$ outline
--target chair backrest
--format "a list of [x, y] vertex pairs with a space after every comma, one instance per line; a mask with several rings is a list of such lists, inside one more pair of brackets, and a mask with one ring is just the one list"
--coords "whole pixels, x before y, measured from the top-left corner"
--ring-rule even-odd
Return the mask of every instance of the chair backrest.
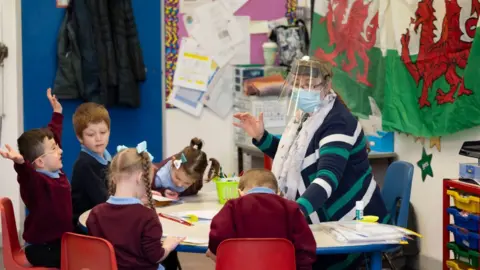
[[230, 239], [222, 242], [218, 248], [217, 253], [216, 270], [243, 270], [245, 269], [254, 270], [272, 269], [279, 270], [296, 270], [295, 255], [295, 249], [291, 242], [285, 239]]
[[2, 235], [3, 251], [4, 263], [7, 264], [7, 262], [13, 262], [15, 259], [14, 253], [15, 255], [20, 249], [20, 245], [19, 243], [14, 212], [11, 200], [8, 198], [1, 198], [0, 201], [1, 223], [2, 225]]
[[[391, 216], [392, 224], [402, 227], [407, 227], [409, 206], [414, 167], [411, 163], [400, 161], [394, 161], [388, 168], [385, 177], [385, 179], [382, 191], [382, 196], [386, 206]], [[400, 207], [398, 217], [397, 216], [397, 204], [400, 199]]]
[[95, 237], [82, 235], [71, 233], [65, 233], [62, 238], [61, 267], [62, 270], [75, 270], [79, 269], [98, 270], [118, 270], [114, 249], [111, 243], [104, 239]]

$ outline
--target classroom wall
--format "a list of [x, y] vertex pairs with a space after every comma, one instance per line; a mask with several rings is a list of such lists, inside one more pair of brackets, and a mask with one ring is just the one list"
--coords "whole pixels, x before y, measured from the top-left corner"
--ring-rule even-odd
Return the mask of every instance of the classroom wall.
[[[140, 41], [147, 70], [147, 79], [141, 86], [141, 107], [137, 109], [125, 108], [109, 108], [111, 120], [111, 135], [108, 149], [113, 155], [117, 145], [135, 146], [145, 139], [148, 143], [148, 150], [155, 156], [157, 161], [162, 160], [162, 127], [161, 60], [161, 31], [160, 26], [161, 8], [160, 1], [150, 0], [133, 0], [132, 2]], [[65, 10], [55, 6], [55, 1], [22, 0], [23, 69], [24, 95], [24, 130], [46, 125], [51, 117], [51, 108], [45, 96], [45, 90], [53, 84], [56, 71], [56, 48], [58, 32]], [[70, 176], [73, 164], [80, 149], [79, 143], [74, 133], [71, 118], [80, 101], [62, 100], [65, 118], [62, 138], [64, 170]]]
[[[0, 137], [2, 148], [4, 143], [14, 142], [19, 135], [23, 128], [22, 117], [22, 82], [21, 78], [22, 70], [21, 37], [21, 14], [20, 1], [2, 1], [2, 19], [0, 23], [3, 41], [8, 48], [9, 52], [8, 58], [5, 59], [3, 70], [0, 68], [3, 78], [3, 82], [4, 96], [4, 109], [5, 115], [2, 122], [2, 127]], [[0, 197], [9, 197], [12, 201], [17, 221], [19, 220], [21, 215], [20, 214], [21, 204], [16, 177], [12, 162], [4, 159], [0, 157], [0, 171], [2, 175], [0, 181]], [[0, 247], [3, 245], [0, 240]], [[17, 228], [20, 227], [18, 221]]]
[[224, 120], [205, 107], [200, 117], [194, 117], [178, 109], [169, 109], [165, 110], [165, 131], [166, 135], [165, 152], [167, 156], [177, 153], [185, 147], [189, 145], [191, 138], [198, 137], [204, 140], [204, 150], [209, 158], [212, 157], [217, 159], [221, 164], [225, 172], [236, 172], [237, 168], [236, 159], [236, 151], [234, 147], [232, 117], [231, 112]]
[[424, 183], [422, 181], [420, 168], [415, 164], [421, 159], [422, 151], [422, 147], [420, 142], [415, 143], [412, 136], [400, 135], [396, 134], [395, 150], [401, 160], [407, 161], [415, 165], [414, 177], [412, 186], [411, 201], [415, 209], [420, 233], [424, 236], [421, 240], [421, 246], [420, 269], [441, 269], [442, 249], [442, 178], [457, 178], [459, 171], [458, 164], [461, 162], [475, 162], [475, 160], [458, 155], [461, 146], [464, 141], [473, 140], [480, 140], [480, 128], [474, 128], [446, 136], [441, 138], [441, 153], [436, 148], [430, 149], [428, 140], [425, 141], [425, 148], [428, 155], [433, 153], [431, 166], [433, 171], [433, 178], [428, 176]]

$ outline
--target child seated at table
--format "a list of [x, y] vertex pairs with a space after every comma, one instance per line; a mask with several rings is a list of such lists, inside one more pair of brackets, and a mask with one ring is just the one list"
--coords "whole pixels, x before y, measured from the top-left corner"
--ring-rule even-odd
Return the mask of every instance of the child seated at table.
[[[208, 182], [215, 177], [219, 175], [220, 165], [216, 159], [212, 158], [208, 159], [206, 153], [202, 151], [203, 141], [198, 138], [192, 138], [190, 145], [186, 147], [180, 152], [162, 162], [154, 165], [158, 168], [155, 172], [155, 178], [153, 182], [152, 188], [160, 193], [162, 196], [174, 199], [178, 199], [179, 196], [187, 196], [197, 194], [203, 186], [204, 176], [206, 171], [208, 171], [205, 181]], [[210, 160], [210, 169], [209, 167]]]
[[47, 89], [47, 96], [53, 109], [52, 118], [47, 128], [32, 129], [23, 133], [17, 140], [19, 152], [15, 151], [12, 147], [6, 145], [7, 151], [0, 151], [1, 156], [14, 162], [14, 168], [18, 175], [17, 180], [19, 184], [21, 197], [29, 212], [25, 219], [23, 237], [26, 243], [25, 254], [28, 261], [31, 265], [38, 267], [60, 267], [61, 249], [61, 237], [66, 232], [72, 232], [73, 228], [72, 221], [72, 206], [69, 181], [63, 171], [61, 142], [63, 117], [61, 105], [55, 97], [51, 95], [51, 90]]
[[72, 188], [73, 222], [77, 233], [82, 233], [83, 231], [78, 225], [78, 219], [81, 214], [99, 204], [105, 202], [108, 198], [108, 185], [106, 177], [106, 173], [108, 170], [108, 165], [111, 160], [111, 155], [106, 149], [109, 141], [110, 129], [110, 119], [108, 111], [102, 105], [91, 102], [87, 102], [78, 106], [73, 116], [73, 124], [75, 133], [81, 145], [81, 150], [73, 166], [72, 180], [71, 182]]
[[[144, 141], [135, 148], [117, 147], [118, 152], [112, 160], [109, 171], [109, 191], [111, 195], [107, 202], [98, 205], [92, 209], [86, 223], [89, 233], [94, 236], [103, 238], [111, 242], [115, 249], [118, 269], [165, 269], [160, 264], [167, 256], [183, 239], [175, 237], [167, 237], [161, 244], [162, 232], [162, 227], [154, 207], [151, 191], [152, 167], [151, 161], [153, 157], [146, 151], [146, 145]], [[146, 195], [148, 199], [148, 207], [144, 206], [140, 199]]]
[[216, 216], [212, 219], [207, 255], [214, 260], [218, 247], [222, 241], [233, 238], [282, 238], [290, 240], [295, 248], [295, 252], [297, 269], [312, 269], [312, 265], [316, 259], [316, 242], [304, 216], [301, 212], [297, 203], [285, 199], [279, 196], [277, 181], [273, 173], [264, 169], [253, 169], [248, 171], [240, 178], [239, 187], [240, 198], [228, 201]]

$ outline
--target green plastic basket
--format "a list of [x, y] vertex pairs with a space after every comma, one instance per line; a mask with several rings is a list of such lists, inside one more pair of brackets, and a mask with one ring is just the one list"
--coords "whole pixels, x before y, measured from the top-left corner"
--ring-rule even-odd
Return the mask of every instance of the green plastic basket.
[[476, 251], [464, 249], [460, 247], [454, 242], [451, 242], [447, 244], [447, 248], [453, 252], [456, 260], [467, 264], [473, 268], [478, 269], [480, 257], [480, 253]]
[[218, 178], [214, 180], [215, 184], [216, 184], [217, 194], [219, 201], [221, 204], [225, 204], [228, 200], [238, 198], [239, 196], [238, 189], [239, 179], [240, 178], [237, 177], [233, 178]]

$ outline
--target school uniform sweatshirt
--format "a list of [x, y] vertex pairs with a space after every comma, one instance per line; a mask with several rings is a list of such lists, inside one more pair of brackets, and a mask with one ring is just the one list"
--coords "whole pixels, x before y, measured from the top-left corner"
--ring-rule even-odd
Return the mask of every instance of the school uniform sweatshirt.
[[164, 269], [158, 263], [165, 253], [165, 249], [162, 246], [161, 240], [162, 236], [162, 228], [157, 213], [153, 210], [143, 206], [140, 200], [133, 198], [122, 198], [111, 196], [106, 202], [98, 205], [92, 209], [87, 220], [86, 224], [90, 235], [108, 240], [114, 247], [119, 270], [151, 270]]
[[295, 249], [295, 253], [297, 269], [302, 270], [312, 269], [312, 265], [316, 259], [316, 243], [312, 232], [298, 206], [295, 202], [287, 200], [277, 195], [263, 192], [267, 188], [255, 188], [248, 194], [237, 199], [229, 200], [211, 222], [211, 228], [209, 236], [209, 250], [216, 255], [218, 246], [225, 240], [235, 238], [283, 238], [291, 241]]
[[[315, 133], [307, 148], [301, 171], [302, 179], [297, 192], [297, 202], [301, 210], [308, 218], [309, 223], [317, 223], [325, 221], [355, 220], [355, 207], [356, 201], [364, 201], [364, 215], [377, 215], [384, 224], [390, 220], [384, 202], [377, 184], [373, 177], [372, 169], [369, 163], [366, 147], [366, 139], [359, 122], [337, 98], [334, 105], [322, 124]], [[253, 143], [268, 156], [274, 159], [280, 140], [266, 131], [260, 141], [253, 139]]]
[[[73, 231], [72, 218], [72, 206], [70, 185], [65, 173], [61, 170], [55, 173], [35, 170], [30, 161], [26, 161], [22, 164], [15, 164], [14, 168], [17, 173], [17, 180], [19, 184], [21, 197], [30, 213], [25, 218], [23, 238], [28, 244], [42, 244], [60, 240], [64, 233]], [[53, 113], [51, 121], [47, 127], [53, 132], [55, 141], [61, 148], [61, 142], [63, 115], [58, 113]]]

